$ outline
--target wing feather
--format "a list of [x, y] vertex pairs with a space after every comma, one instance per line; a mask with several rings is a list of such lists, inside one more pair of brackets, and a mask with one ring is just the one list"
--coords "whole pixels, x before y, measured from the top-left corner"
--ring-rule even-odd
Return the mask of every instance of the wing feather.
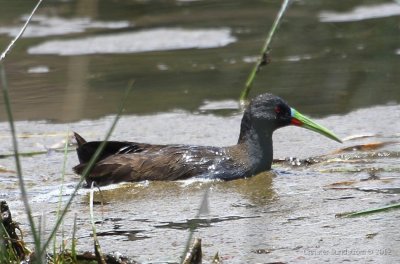
[[[104, 185], [126, 181], [161, 180], [176, 180], [190, 178], [208, 172], [209, 166], [221, 156], [215, 153], [221, 152], [220, 147], [216, 150], [200, 146], [195, 147], [191, 145], [189, 150], [188, 146], [178, 145], [166, 146], [162, 147], [159, 145], [136, 153], [117, 154], [111, 155], [103, 159], [96, 163], [87, 180], [88, 184], [94, 181], [99, 185]], [[78, 173], [82, 172], [85, 164], [74, 167]]]

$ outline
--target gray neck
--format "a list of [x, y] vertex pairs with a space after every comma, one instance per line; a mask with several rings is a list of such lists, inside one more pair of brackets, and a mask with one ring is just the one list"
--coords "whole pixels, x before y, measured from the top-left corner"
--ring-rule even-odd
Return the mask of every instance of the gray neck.
[[[254, 174], [270, 169], [272, 164], [273, 156], [273, 149], [272, 134], [273, 130], [256, 128], [249, 122], [247, 124], [246, 120], [242, 120], [241, 132], [239, 137], [238, 144], [248, 155], [252, 172]], [[242, 118], [245, 119], [245, 116]]]

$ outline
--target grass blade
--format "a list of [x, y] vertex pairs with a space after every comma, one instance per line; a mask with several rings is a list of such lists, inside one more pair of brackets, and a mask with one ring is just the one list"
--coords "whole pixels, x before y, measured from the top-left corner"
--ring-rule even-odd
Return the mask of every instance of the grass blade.
[[40, 239], [38, 234], [36, 231], [35, 225], [31, 209], [29, 203], [24, 181], [22, 174], [21, 164], [18, 153], [18, 145], [16, 133], [12, 111], [8, 91], [8, 87], [5, 70], [3, 63], [7, 55], [11, 50], [14, 46], [18, 39], [21, 37], [31, 20], [31, 19], [43, 0], [39, 0], [22, 28], [15, 38], [13, 39], [0, 56], [0, 76], [4, 101], [5, 106], [8, 119], [12, 136], [12, 141], [18, 179], [21, 196], [28, 218], [29, 223], [35, 246], [35, 250], [41, 254], [40, 249]]
[[[183, 254], [181, 258], [181, 264], [184, 264], [186, 259], [186, 257], [190, 250], [191, 244], [196, 226], [192, 225], [190, 225], [189, 228], [190, 229], [189, 233]], [[204, 213], [203, 209], [208, 208], [208, 201], [209, 191], [209, 187], [208, 187], [205, 192], [201, 201], [201, 203], [197, 213], [195, 217], [196, 219], [199, 218], [202, 213]]]
[[101, 264], [106, 264], [105, 259], [104, 261], [104, 256], [101, 249], [100, 244], [98, 240], [96, 232], [96, 228], [94, 220], [93, 206], [94, 186], [94, 182], [92, 182], [90, 193], [89, 209], [90, 213], [90, 217], [93, 235], [94, 245], [95, 253], [97, 260], [98, 263]]
[[119, 110], [113, 121], [113, 122], [106, 135], [103, 141], [98, 148], [88, 163], [78, 183], [72, 193], [69, 199], [65, 205], [60, 215], [60, 217], [57, 221], [50, 234], [47, 240], [43, 246], [43, 250], [48, 246], [51, 240], [55, 235], [63, 219], [72, 203], [72, 201], [76, 195], [81, 185], [87, 176], [89, 175], [90, 171], [100, 155], [104, 148], [106, 144], [106, 142], [109, 138], [114, 130], [117, 123], [121, 115], [125, 105], [127, 99], [133, 87], [133, 81], [128, 86], [123, 97]]
[[[69, 130], [66, 135], [65, 143], [64, 148], [64, 155], [62, 168], [61, 175], [61, 183], [60, 187], [59, 198], [56, 216], [56, 219], [60, 218], [59, 217], [60, 212], [62, 203], [63, 190], [65, 175], [67, 161], [68, 155], [69, 135]], [[53, 248], [53, 254], [55, 257], [56, 253], [57, 241], [55, 237], [54, 239]]]
[[71, 257], [75, 264], [76, 261], [77, 263], [77, 259], [76, 242], [76, 236], [77, 224], [76, 226], [77, 218], [77, 214], [75, 214], [74, 219], [73, 231], [72, 235], [71, 250]]
[[12, 142], [15, 160], [17, 174], [19, 187], [21, 192], [21, 198], [23, 202], [28, 219], [29, 223], [35, 246], [36, 252], [40, 252], [40, 241], [38, 233], [37, 233], [31, 209], [29, 204], [27, 192], [25, 187], [25, 183], [24, 179], [22, 175], [22, 169], [20, 160], [19, 156], [18, 143], [16, 136], [16, 132], [11, 106], [10, 100], [8, 92], [8, 86], [4, 66], [0, 61], [0, 79], [1, 79], [4, 102], [12, 136]]
[[240, 98], [241, 105], [245, 104], [246, 100], [247, 102], [248, 95], [250, 91], [256, 75], [257, 73], [263, 65], [267, 64], [267, 52], [270, 46], [272, 39], [281, 20], [291, 1], [292, 0], [284, 0], [272, 26], [266, 39], [263, 47], [262, 47], [260, 55], [257, 61], [249, 75], [244, 88], [241, 93]]
[[0, 62], [4, 60], [6, 56], [11, 50], [14, 46], [17, 40], [21, 37], [31, 20], [31, 19], [43, 0], [39, 0], [38, 2], [32, 11], [30, 15], [25, 23], [18, 34], [17, 35], [10, 43], [0, 56]]
[[390, 205], [377, 208], [370, 209], [354, 212], [340, 214], [336, 215], [339, 217], [356, 217], [363, 216], [379, 212], [382, 212], [394, 209], [400, 209], [400, 203], [395, 203], [397, 204], [392, 204]]

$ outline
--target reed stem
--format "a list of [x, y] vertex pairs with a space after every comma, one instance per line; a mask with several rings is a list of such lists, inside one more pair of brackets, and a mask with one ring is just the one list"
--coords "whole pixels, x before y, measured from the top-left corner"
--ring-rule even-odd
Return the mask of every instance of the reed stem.
[[40, 247], [40, 239], [39, 235], [36, 230], [31, 208], [29, 204], [27, 192], [25, 188], [25, 184], [24, 179], [22, 175], [22, 171], [21, 164], [19, 157], [18, 144], [16, 132], [11, 106], [8, 90], [8, 86], [4, 64], [3, 64], [5, 59], [7, 55], [11, 50], [22, 35], [30, 22], [33, 16], [40, 4], [41, 4], [42, 0], [39, 0], [24, 25], [16, 36], [5, 49], [0, 56], [0, 78], [1, 80], [3, 97], [12, 137], [12, 141], [14, 154], [19, 186], [21, 192], [21, 196], [27, 215], [35, 245], [35, 249], [41, 256]]
[[352, 212], [338, 215], [341, 217], [356, 217], [368, 215], [373, 213], [382, 212], [394, 209], [400, 209], [400, 203], [395, 203], [397, 204], [393, 204], [377, 208], [370, 209], [354, 212]]
[[274, 35], [283, 16], [289, 5], [292, 0], [284, 0], [272, 26], [262, 48], [259, 56], [252, 70], [249, 75], [244, 88], [241, 93], [240, 98], [240, 104], [245, 105], [248, 99], [248, 95], [250, 91], [253, 84], [255, 78], [262, 66], [268, 64], [268, 51]]
[[80, 180], [73, 191], [69, 199], [65, 205], [56, 223], [47, 240], [43, 245], [43, 250], [45, 250], [49, 244], [51, 240], [55, 235], [63, 219], [72, 203], [72, 201], [76, 195], [81, 185], [86, 178], [89, 174], [93, 166], [97, 161], [98, 158], [103, 150], [105, 146], [107, 141], [111, 135], [114, 130], [117, 123], [124, 109], [125, 104], [130, 93], [133, 87], [134, 82], [130, 82], [126, 90], [117, 114], [114, 119], [103, 141], [99, 146], [94, 154], [88, 163], [88, 164], [82, 174]]

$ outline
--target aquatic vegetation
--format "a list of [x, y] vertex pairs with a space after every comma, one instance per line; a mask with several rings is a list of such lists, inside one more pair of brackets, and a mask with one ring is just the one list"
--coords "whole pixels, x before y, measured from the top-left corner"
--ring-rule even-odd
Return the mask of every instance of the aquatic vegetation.
[[40, 256], [42, 255], [41, 250], [40, 244], [40, 240], [33, 218], [32, 211], [29, 204], [27, 193], [25, 186], [24, 179], [22, 175], [21, 163], [19, 157], [18, 143], [17, 140], [16, 133], [11, 106], [8, 89], [8, 85], [6, 77], [6, 73], [4, 67], [4, 61], [7, 55], [11, 50], [14, 46], [16, 42], [22, 35], [40, 4], [41, 4], [42, 0], [39, 0], [24, 24], [20, 31], [16, 36], [10, 43], [3, 52], [0, 57], [0, 77], [2, 86], [3, 96], [5, 103], [6, 110], [10, 126], [12, 137], [13, 147], [16, 167], [18, 179], [19, 186], [21, 191], [21, 197], [23, 201], [28, 218], [32, 234], [34, 241], [36, 253]]
[[397, 204], [392, 204], [376, 208], [368, 209], [360, 211], [344, 213], [336, 214], [337, 217], [353, 217], [366, 216], [371, 214], [380, 212], [384, 212], [395, 209], [400, 209], [400, 203], [395, 203]]
[[[33, 218], [33, 214], [30, 205], [22, 173], [16, 130], [14, 124], [8, 90], [8, 86], [3, 62], [7, 55], [11, 50], [17, 41], [22, 35], [42, 1], [43, 0], [39, 0], [29, 17], [17, 36], [12, 40], [0, 57], [0, 75], [4, 100], [11, 131], [15, 161], [17, 170], [18, 181], [20, 186], [21, 195], [29, 222], [35, 246], [35, 262], [44, 263], [45, 253], [48, 245], [55, 235], [63, 220], [81, 184], [100, 154], [105, 145], [106, 140], [109, 138], [115, 127], [121, 115], [126, 100], [123, 100], [116, 116], [102, 144], [101, 143], [82, 175], [81, 181], [76, 185], [77, 186], [62, 210], [59, 209], [57, 213], [57, 220], [48, 238], [46, 239], [40, 237], [40, 225], [37, 229]], [[64, 160], [62, 172], [62, 180], [65, 173], [66, 156], [68, 149], [68, 139], [65, 144], [64, 155]], [[124, 94], [124, 98], [126, 99], [133, 86], [133, 82], [132, 81], [126, 90], [126, 94]], [[25, 254], [18, 257], [24, 258]], [[60, 197], [62, 194], [62, 188], [60, 191]], [[9, 252], [13, 252], [12, 249], [6, 251]], [[74, 246], [72, 251], [75, 252]]]
[[252, 70], [249, 75], [244, 88], [241, 93], [240, 97], [241, 105], [245, 104], [248, 98], [248, 96], [257, 73], [259, 72], [262, 66], [269, 63], [269, 55], [268, 51], [273, 37], [284, 14], [290, 4], [291, 0], [283, 0], [280, 11], [278, 13], [261, 50], [260, 56], [258, 58]]

